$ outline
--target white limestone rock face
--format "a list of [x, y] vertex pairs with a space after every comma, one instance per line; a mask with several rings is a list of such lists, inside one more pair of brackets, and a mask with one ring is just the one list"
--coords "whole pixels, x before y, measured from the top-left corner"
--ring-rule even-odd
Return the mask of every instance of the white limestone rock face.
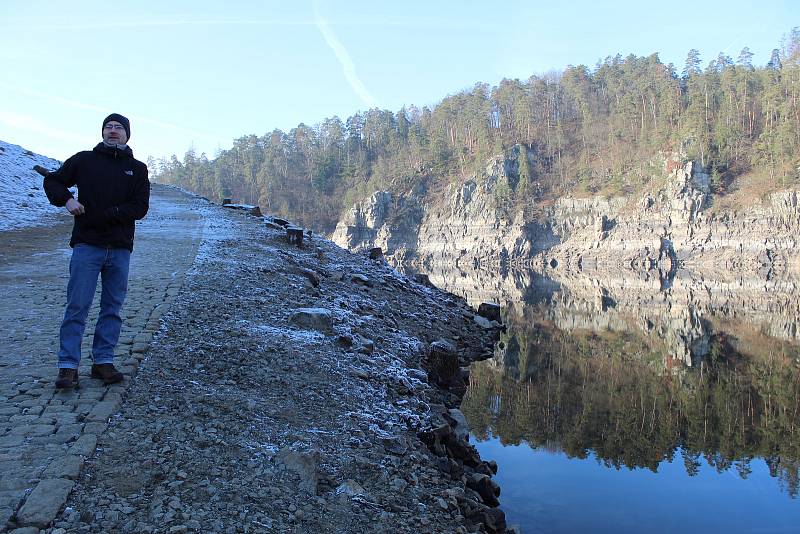
[[425, 263], [452, 261], [494, 263], [503, 258], [529, 257], [539, 249], [534, 249], [534, 243], [554, 244], [558, 242], [546, 237], [532, 236], [531, 231], [536, 225], [524, 220], [522, 212], [508, 213], [500, 207], [498, 199], [504, 192], [513, 191], [518, 181], [517, 161], [519, 151], [512, 151], [508, 157], [498, 156], [488, 161], [484, 171], [474, 175], [462, 182], [451, 184], [443, 191], [428, 191], [425, 184], [395, 197], [386, 191], [378, 192], [353, 207], [338, 224], [331, 239], [339, 245], [352, 250], [362, 250], [380, 246], [393, 260], [413, 260]]
[[392, 193], [387, 191], [377, 191], [365, 200], [354, 205], [337, 225], [331, 237], [333, 241], [345, 248], [359, 250], [374, 242], [377, 233], [383, 225], [392, 207]]
[[331, 239], [341, 246], [358, 251], [380, 246], [390, 260], [415, 262], [430, 265], [495, 265], [505, 260], [525, 264], [544, 264], [565, 269], [593, 269], [604, 271], [621, 268], [675, 272], [679, 267], [773, 273], [799, 269], [797, 236], [800, 231], [800, 211], [797, 190], [775, 192], [762, 203], [735, 213], [716, 210], [710, 190], [710, 177], [700, 166], [677, 153], [662, 157], [663, 173], [651, 180], [657, 186], [637, 197], [560, 197], [539, 220], [527, 220], [521, 211], [507, 212], [501, 198], [518, 187], [518, 149], [489, 160], [484, 170], [442, 190], [429, 190], [425, 184], [400, 195], [381, 190], [353, 207], [339, 223]]

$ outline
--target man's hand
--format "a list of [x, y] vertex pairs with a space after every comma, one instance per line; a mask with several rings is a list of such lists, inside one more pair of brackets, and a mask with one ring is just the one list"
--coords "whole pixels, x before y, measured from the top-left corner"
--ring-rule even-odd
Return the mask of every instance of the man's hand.
[[83, 215], [85, 212], [84, 206], [74, 198], [70, 198], [66, 203], [66, 209], [74, 216]]

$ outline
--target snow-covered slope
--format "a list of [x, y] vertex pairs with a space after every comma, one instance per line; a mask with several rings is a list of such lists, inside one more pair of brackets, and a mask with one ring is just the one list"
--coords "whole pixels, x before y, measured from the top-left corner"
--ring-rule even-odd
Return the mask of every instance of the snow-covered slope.
[[33, 166], [37, 164], [54, 171], [61, 165], [59, 161], [34, 153], [23, 148], [0, 140], [0, 231], [26, 227], [46, 225], [53, 222], [60, 212], [66, 213], [63, 208], [57, 208], [49, 204], [42, 186], [42, 177], [33, 170]]

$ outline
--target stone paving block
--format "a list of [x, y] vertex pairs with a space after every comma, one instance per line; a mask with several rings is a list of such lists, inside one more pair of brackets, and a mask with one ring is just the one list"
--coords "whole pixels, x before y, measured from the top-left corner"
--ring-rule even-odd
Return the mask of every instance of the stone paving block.
[[77, 415], [79, 420], [87, 415], [88, 415], [89, 411], [90, 413], [96, 404], [96, 401], [90, 401], [88, 402], [83, 402], [76, 404], [74, 413]]
[[51, 404], [55, 403], [59, 401], [64, 404], [72, 402], [70, 401], [77, 397], [80, 391], [82, 391], [85, 386], [85, 380], [81, 379], [79, 388], [75, 389], [63, 389], [59, 390], [50, 402]]
[[16, 490], [14, 491], [0, 491], [0, 528], [2, 528], [16, 511], [25, 493], [24, 490]]
[[78, 476], [83, 463], [83, 457], [76, 455], [69, 455], [54, 459], [44, 472], [42, 476], [49, 478], [65, 478], [75, 480]]
[[[39, 444], [35, 447], [31, 446], [24, 449], [22, 457], [25, 463], [30, 464], [35, 464], [44, 466], [52, 460], [56, 456], [66, 454], [65, 448], [60, 444], [52, 443]], [[42, 438], [33, 438], [36, 439], [44, 439]]]
[[86, 419], [87, 422], [96, 421], [106, 421], [119, 409], [119, 402], [115, 400], [109, 401], [102, 401], [96, 404], [87, 416]]
[[14, 435], [22, 435], [26, 437], [37, 437], [50, 435], [55, 432], [55, 425], [51, 424], [24, 424], [13, 427], [11, 434]]
[[40, 406], [44, 405], [48, 403], [48, 399], [36, 398], [29, 398], [16, 404], [22, 408], [29, 407]]
[[75, 437], [68, 434], [51, 434], [51, 435], [27, 438], [27, 444], [34, 447], [55, 446], [63, 445], [74, 441]]
[[31, 424], [39, 420], [39, 415], [16, 415], [9, 418], [9, 422], [14, 427]]
[[107, 391], [107, 393], [117, 393], [122, 394], [126, 391], [127, 387], [127, 383], [126, 382], [123, 382], [115, 384], [108, 386]]
[[19, 446], [23, 444], [25, 440], [25, 436], [18, 434], [11, 434], [4, 436], [0, 437], [0, 448], [9, 447], [14, 447]]
[[27, 526], [45, 528], [55, 519], [56, 515], [65, 502], [74, 485], [74, 481], [63, 479], [46, 479], [38, 483], [17, 514], [17, 524], [23, 527]]
[[140, 343], [141, 344], [149, 344], [152, 340], [152, 335], [147, 333], [139, 333], [134, 339], [134, 344]]
[[86, 457], [91, 456], [95, 451], [97, 443], [97, 435], [86, 433], [76, 440], [70, 448], [68, 453], [75, 455], [80, 455]]
[[0, 479], [0, 493], [18, 491], [24, 492], [32, 486], [38, 479], [34, 477], [30, 477], [27, 473], [12, 473]]
[[0, 407], [0, 416], [7, 416], [16, 415], [21, 413], [21, 409], [14, 407], [6, 406], [2, 406], [4, 407]]
[[23, 490], [31, 487], [39, 478], [44, 466], [41, 461], [35, 460], [21, 460], [12, 462], [3, 462], [3, 465], [0, 469], [1, 476], [0, 477], [0, 491]]
[[97, 400], [101, 399], [105, 392], [104, 388], [95, 388], [89, 389], [87, 388], [80, 393], [80, 399], [84, 400]]
[[44, 408], [44, 406], [33, 406], [35, 407], [30, 407], [22, 409], [22, 414], [25, 415], [39, 415], [43, 412]]
[[103, 433], [108, 427], [107, 423], [103, 422], [90, 422], [85, 424], [84, 429], [84, 433], [99, 435]]
[[62, 425], [58, 427], [55, 435], [59, 436], [61, 435], [65, 435], [72, 438], [71, 440], [77, 439], [80, 435], [83, 429], [84, 424], [78, 423], [74, 423], [72, 424], [68, 424]]
[[103, 402], [115, 402], [119, 403], [122, 401], [122, 397], [120, 393], [116, 392], [108, 391], [104, 397], [103, 398]]
[[44, 408], [44, 414], [51, 414], [69, 412], [73, 411], [74, 407], [68, 404], [63, 404], [59, 405], [50, 405]]
[[22, 452], [17, 448], [13, 448], [9, 449], [0, 449], [0, 462], [13, 461], [19, 461], [22, 457]]
[[80, 414], [76, 413], [65, 413], [61, 414], [57, 414], [53, 419], [55, 424], [59, 427], [65, 425], [78, 423], [78, 418]]

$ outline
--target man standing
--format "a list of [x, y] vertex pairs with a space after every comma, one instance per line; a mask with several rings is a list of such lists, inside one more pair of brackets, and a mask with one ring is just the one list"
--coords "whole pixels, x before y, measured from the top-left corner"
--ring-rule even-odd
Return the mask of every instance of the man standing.
[[[44, 189], [51, 204], [65, 207], [75, 218], [70, 243], [73, 250], [69, 268], [70, 276], [67, 288], [67, 305], [60, 331], [59, 370], [55, 388], [78, 387], [78, 368], [81, 356], [81, 344], [87, 317], [94, 295], [99, 275], [102, 281], [100, 308], [93, 339], [91, 376], [112, 385], [123, 380], [123, 375], [113, 365], [114, 351], [119, 338], [122, 323], [120, 312], [127, 290], [130, 255], [133, 249], [135, 222], [145, 216], [149, 207], [150, 184], [146, 165], [135, 159], [127, 143], [131, 135], [130, 122], [126, 117], [112, 112], [102, 123], [102, 141], [90, 151], [82, 151], [69, 158], [60, 168], [44, 178]], [[77, 186], [79, 199], [74, 198], [68, 187]]]

